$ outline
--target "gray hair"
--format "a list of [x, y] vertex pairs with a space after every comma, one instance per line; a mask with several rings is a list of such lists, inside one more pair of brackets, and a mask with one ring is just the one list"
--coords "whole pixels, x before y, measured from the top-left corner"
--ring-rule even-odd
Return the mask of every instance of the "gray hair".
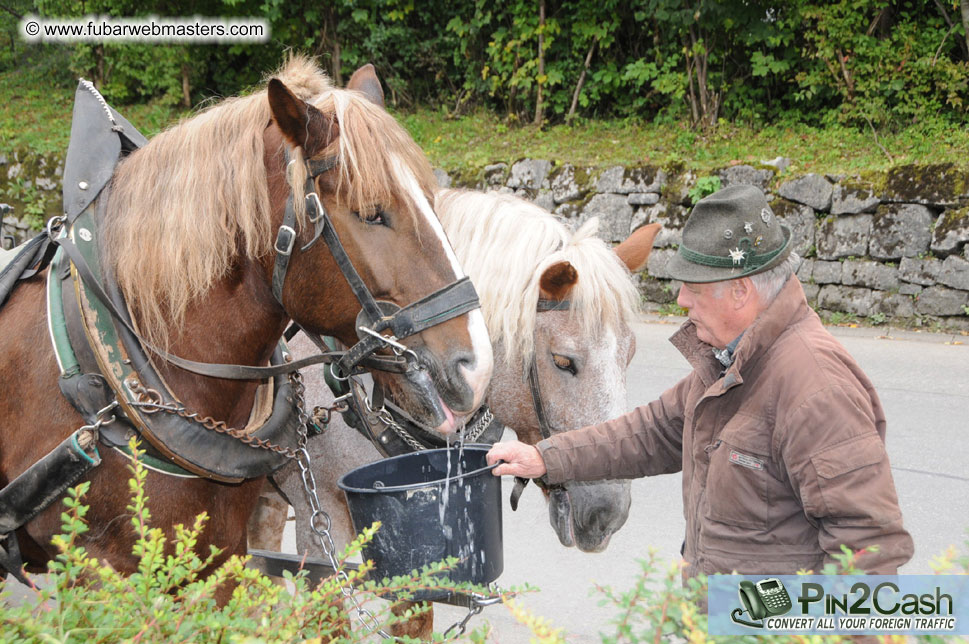
[[777, 266], [767, 271], [749, 276], [752, 283], [765, 305], [770, 304], [776, 297], [790, 276], [796, 272], [802, 260], [796, 252], [792, 251], [786, 260]]

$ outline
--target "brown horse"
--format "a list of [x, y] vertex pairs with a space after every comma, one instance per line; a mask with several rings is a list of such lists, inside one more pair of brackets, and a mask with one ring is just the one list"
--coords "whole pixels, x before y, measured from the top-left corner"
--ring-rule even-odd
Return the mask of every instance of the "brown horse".
[[[310, 332], [332, 334], [348, 346], [357, 342], [357, 317], [361, 307], [326, 244], [307, 245], [315, 229], [302, 209], [304, 185], [318, 194], [355, 269], [375, 299], [404, 307], [464, 276], [432, 208], [434, 177], [424, 155], [399, 125], [368, 96], [381, 90], [371, 65], [358, 70], [345, 89], [334, 89], [320, 70], [305, 58], [292, 58], [263, 91], [222, 102], [164, 132], [121, 162], [98, 206], [102, 271], [115, 275], [136, 327], [155, 345], [190, 360], [265, 366], [291, 319]], [[25, 281], [13, 293], [0, 318], [0, 485], [7, 484], [85, 423], [58, 390], [58, 368], [48, 335], [43, 275]], [[481, 403], [493, 367], [492, 351], [481, 312], [474, 309], [409, 337], [404, 343], [420, 363], [423, 381], [385, 372], [376, 375], [412, 414], [443, 432], [450, 432]], [[228, 485], [203, 477], [172, 477], [152, 470], [146, 482], [152, 516], [158, 526], [188, 525], [203, 511], [211, 518], [198, 546], [205, 553], [212, 544], [222, 549], [220, 560], [246, 551], [246, 523], [265, 480], [263, 476]], [[132, 570], [127, 455], [101, 447], [102, 464], [89, 472], [89, 526], [81, 542], [90, 554], [122, 570]], [[259, 381], [203, 377], [169, 364], [151, 352], [153, 366], [183, 407], [235, 427], [245, 427], [253, 414]], [[56, 501], [16, 532], [28, 570], [38, 570], [55, 552], [50, 537], [59, 531], [61, 504]], [[272, 281], [280, 228], [290, 194], [298, 210], [295, 242], [280, 299], [273, 296]], [[318, 160], [335, 160], [335, 165], [307, 184], [307, 166]]]
[[[656, 223], [639, 229], [613, 250], [595, 236], [596, 222], [590, 220], [574, 233], [545, 210], [511, 195], [445, 190], [439, 192], [434, 205], [458, 255], [479, 289], [482, 307], [496, 351], [494, 376], [486, 401], [497, 420], [515, 430], [520, 440], [534, 444], [544, 435], [527, 373], [534, 363], [548, 431], [559, 432], [606, 420], [626, 411], [625, 371], [635, 351], [635, 340], [629, 325], [638, 308], [638, 294], [629, 274], [644, 267], [659, 227]], [[630, 507], [629, 481], [606, 481], [568, 485], [550, 492], [549, 518], [562, 544], [588, 552], [601, 552], [625, 521]], [[376, 460], [381, 454], [359, 433], [335, 418], [324, 435], [310, 439], [307, 449], [314, 455], [314, 471], [322, 505], [332, 516], [334, 537], [341, 546], [353, 535], [344, 496], [335, 483], [349, 469]], [[295, 508], [297, 551], [320, 555], [309, 525], [311, 512], [297, 468], [288, 465], [273, 476]], [[286, 506], [267, 488], [264, 503], [250, 526], [252, 547], [279, 551]], [[328, 406], [333, 398], [320, 373], [308, 373], [307, 398], [310, 404]], [[425, 638], [430, 632], [428, 614], [421, 621], [398, 633]], [[539, 301], [570, 302], [568, 310], [539, 310]], [[309, 342], [298, 337], [291, 346], [298, 356], [309, 350]]]

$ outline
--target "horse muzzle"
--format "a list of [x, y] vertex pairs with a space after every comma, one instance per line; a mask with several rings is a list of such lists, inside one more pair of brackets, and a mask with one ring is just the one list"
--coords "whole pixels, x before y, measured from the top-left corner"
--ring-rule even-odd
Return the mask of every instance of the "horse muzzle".
[[549, 520], [563, 546], [575, 547], [584, 552], [601, 552], [607, 547], [611, 537], [626, 521], [631, 502], [630, 481], [598, 481], [594, 482], [570, 482], [563, 487], [551, 490], [549, 496]]

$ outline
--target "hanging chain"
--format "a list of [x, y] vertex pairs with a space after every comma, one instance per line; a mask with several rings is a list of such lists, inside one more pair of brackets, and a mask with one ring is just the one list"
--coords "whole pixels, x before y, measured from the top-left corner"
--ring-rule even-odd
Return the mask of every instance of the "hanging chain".
[[[409, 432], [405, 427], [398, 423], [390, 411], [384, 406], [374, 410], [369, 397], [364, 390], [362, 395], [352, 393], [341, 397], [336, 400], [341, 401], [349, 395], [354, 395], [358, 400], [362, 397], [368, 416], [368, 420], [376, 420], [392, 430], [412, 451], [421, 451], [429, 448]], [[464, 428], [460, 440], [465, 443], [473, 443], [481, 436], [494, 419], [493, 413], [487, 407], [480, 418], [469, 428]]]
[[[328, 562], [335, 572], [342, 594], [351, 601], [359, 621], [369, 633], [376, 633], [384, 638], [399, 642], [399, 639], [382, 630], [376, 617], [372, 612], [360, 605], [350, 584], [349, 576], [336, 560], [335, 553], [335, 544], [331, 534], [332, 520], [323, 508], [319, 499], [310, 456], [304, 446], [297, 451], [296, 463], [299, 467], [303, 486], [312, 510], [310, 521], [310, 528]], [[471, 592], [468, 611], [462, 620], [450, 626], [444, 633], [445, 640], [457, 638], [464, 634], [468, 623], [472, 617], [481, 613], [484, 607], [501, 602], [503, 593], [494, 586], [490, 596]], [[304, 411], [300, 413], [301, 419], [309, 420]]]
[[[162, 412], [177, 415], [218, 433], [230, 436], [254, 448], [266, 449], [286, 456], [296, 462], [300, 470], [302, 483], [311, 507], [310, 528], [317, 542], [335, 573], [342, 595], [352, 603], [358, 620], [369, 633], [376, 633], [384, 639], [399, 640], [380, 628], [380, 622], [372, 612], [361, 605], [355, 595], [349, 577], [335, 557], [335, 545], [331, 534], [332, 520], [322, 507], [318, 494], [310, 456], [305, 446], [310, 425], [318, 423], [327, 425], [333, 413], [347, 410], [346, 396], [336, 399], [331, 407], [315, 407], [312, 419], [306, 411], [302, 375], [298, 370], [288, 374], [294, 393], [294, 403], [299, 419], [299, 431], [298, 446], [295, 450], [253, 437], [246, 430], [228, 427], [226, 423], [188, 410], [180, 404], [164, 402], [159, 391], [147, 387], [134, 377], [125, 380], [125, 384], [138, 399], [129, 403], [146, 414]], [[484, 606], [501, 601], [501, 595], [489, 597], [474, 593], [470, 597], [468, 612], [462, 620], [454, 624], [444, 632], [445, 640], [462, 636], [471, 618], [481, 612]], [[409, 436], [384, 407], [379, 410], [372, 410], [369, 399], [365, 398], [367, 409], [385, 423], [400, 430], [404, 439]], [[413, 449], [420, 450], [425, 448], [414, 440]], [[477, 434], [490, 422], [490, 411], [486, 416], [487, 420]], [[111, 421], [99, 421], [99, 425]]]
[[493, 413], [491, 412], [490, 408], [486, 408], [480, 419], [470, 428], [465, 430], [463, 438], [463, 442], [468, 443], [473, 443], [481, 436], [494, 419]]
[[[323, 510], [318, 495], [309, 452], [302, 446], [297, 453], [296, 462], [299, 467], [303, 486], [312, 510], [310, 521], [311, 530], [317, 542], [334, 571], [342, 593], [353, 605], [357, 618], [370, 634], [375, 632], [385, 639], [397, 639], [381, 629], [380, 624], [372, 612], [360, 605], [354, 593], [347, 573], [337, 561], [334, 553], [335, 547], [330, 530], [332, 526], [331, 517]], [[300, 413], [301, 421], [308, 421], [309, 417], [301, 407]]]
[[[342, 593], [353, 605], [358, 620], [369, 633], [376, 633], [385, 639], [400, 640], [381, 629], [379, 622], [373, 613], [360, 605], [350, 585], [349, 577], [338, 563], [335, 556], [335, 544], [331, 534], [332, 520], [323, 508], [319, 499], [310, 456], [305, 446], [301, 446], [295, 459], [300, 471], [302, 483], [311, 508], [310, 526], [312, 533], [328, 562], [335, 572]], [[444, 633], [445, 640], [457, 638], [464, 634], [468, 623], [473, 616], [481, 613], [484, 607], [502, 601], [502, 592], [493, 590], [492, 596], [488, 596], [472, 593], [469, 597], [470, 601], [467, 613], [462, 620], [449, 627]], [[330, 407], [316, 407], [312, 418], [305, 412], [301, 388], [297, 399], [300, 422], [304, 425], [325, 416], [327, 423], [333, 411], [344, 411], [347, 406], [346, 400], [351, 394], [344, 395], [334, 400], [334, 405]], [[397, 425], [384, 406], [375, 412], [372, 408], [368, 397], [364, 397], [367, 409], [378, 416], [383, 423]], [[425, 448], [418, 444], [414, 449], [421, 450]], [[490, 424], [490, 411], [486, 415]]]
[[291, 372], [288, 376], [294, 392], [294, 398], [300, 413], [299, 443], [297, 449], [275, 444], [268, 440], [260, 439], [244, 429], [231, 428], [223, 421], [189, 411], [183, 405], [176, 403], [164, 403], [162, 396], [157, 390], [147, 387], [134, 377], [129, 377], [124, 383], [138, 399], [129, 403], [146, 414], [162, 412], [176, 415], [217, 433], [227, 435], [253, 448], [264, 449], [283, 455], [290, 459], [296, 459], [298, 450], [306, 444], [306, 424], [302, 422], [305, 415], [303, 408], [303, 395], [304, 387], [300, 372]]

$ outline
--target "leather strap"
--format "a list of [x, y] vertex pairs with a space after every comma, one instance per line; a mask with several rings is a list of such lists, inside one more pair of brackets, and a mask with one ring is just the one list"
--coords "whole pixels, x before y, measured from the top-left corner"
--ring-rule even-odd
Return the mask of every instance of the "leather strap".
[[341, 352], [326, 353], [283, 364], [265, 367], [199, 362], [186, 359], [170, 353], [154, 345], [140, 335], [134, 328], [126, 312], [121, 312], [116, 306], [88, 265], [78, 248], [66, 235], [61, 235], [54, 240], [72, 262], [87, 288], [92, 291], [114, 318], [146, 348], [174, 365], [191, 372], [217, 378], [254, 380], [265, 379], [292, 372], [307, 366], [335, 361], [341, 356]]
[[[542, 398], [537, 366], [537, 359], [534, 352], [528, 370], [528, 379], [534, 408], [538, 421], [539, 429], [543, 439], [551, 437], [551, 428]], [[571, 302], [567, 300], [557, 300], [539, 299], [537, 305], [537, 312], [554, 311], [564, 311], [571, 309]], [[509, 500], [513, 511], [517, 510], [519, 500], [530, 479], [522, 477], [515, 477], [515, 483]], [[556, 489], [562, 487], [558, 485], [549, 485], [544, 478], [535, 479], [536, 485], [545, 490]]]
[[[282, 294], [289, 263], [297, 241], [295, 209], [293, 203], [293, 196], [292, 191], [287, 199], [283, 222], [277, 232], [277, 236], [274, 246], [276, 251], [276, 255], [271, 283], [272, 292], [277, 302], [282, 306]], [[318, 203], [315, 187], [315, 179], [320, 175], [335, 167], [339, 161], [339, 156], [333, 156], [317, 160], [312, 159], [304, 162], [308, 172], [304, 190], [308, 202], [310, 195], [314, 195]], [[313, 213], [308, 212], [310, 221], [314, 224], [315, 228], [314, 236], [311, 241], [301, 248], [301, 253], [311, 247], [320, 237], [325, 222]], [[290, 162], [290, 156], [287, 148], [284, 152], [287, 168]]]

